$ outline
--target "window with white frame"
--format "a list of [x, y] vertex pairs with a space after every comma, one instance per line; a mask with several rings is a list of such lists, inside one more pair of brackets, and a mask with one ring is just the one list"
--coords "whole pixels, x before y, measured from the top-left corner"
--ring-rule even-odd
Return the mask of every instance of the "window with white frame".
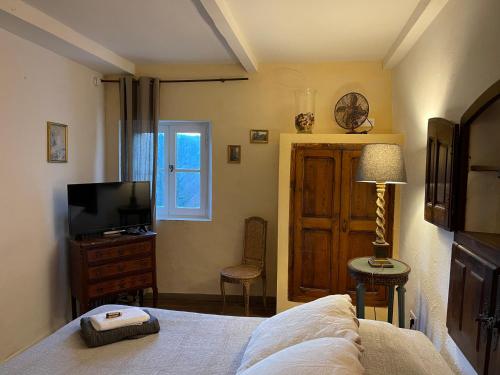
[[157, 220], [211, 220], [211, 131], [209, 122], [173, 121], [160, 121], [159, 125], [156, 203], [156, 210]]

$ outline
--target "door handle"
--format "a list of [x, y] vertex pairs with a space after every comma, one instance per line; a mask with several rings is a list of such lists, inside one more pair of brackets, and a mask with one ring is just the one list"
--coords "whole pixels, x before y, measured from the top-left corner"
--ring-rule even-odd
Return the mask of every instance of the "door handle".
[[171, 174], [174, 170], [174, 165], [169, 165], [169, 171]]
[[342, 231], [345, 232], [347, 231], [347, 221], [348, 220], [344, 219], [342, 225]]

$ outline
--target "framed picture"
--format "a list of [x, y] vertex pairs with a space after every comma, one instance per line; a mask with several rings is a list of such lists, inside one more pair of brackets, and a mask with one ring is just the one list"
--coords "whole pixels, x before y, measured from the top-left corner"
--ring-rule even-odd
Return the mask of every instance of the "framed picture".
[[67, 125], [51, 122], [47, 122], [47, 161], [50, 162], [57, 162], [55, 163], [67, 162], [68, 158], [68, 132]]
[[250, 143], [268, 143], [269, 139], [269, 131], [267, 130], [261, 130], [254, 129], [250, 130]]
[[227, 153], [228, 159], [228, 163], [240, 163], [241, 161], [241, 146], [239, 145], [228, 145], [228, 149]]

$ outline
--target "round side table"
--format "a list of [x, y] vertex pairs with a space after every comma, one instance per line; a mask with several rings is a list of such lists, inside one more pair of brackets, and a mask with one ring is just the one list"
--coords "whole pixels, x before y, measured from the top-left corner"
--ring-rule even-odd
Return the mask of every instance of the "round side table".
[[408, 276], [411, 270], [410, 266], [400, 260], [390, 259], [394, 267], [390, 268], [379, 268], [371, 267], [368, 262], [370, 257], [361, 257], [352, 259], [348, 263], [348, 268], [350, 275], [357, 281], [356, 294], [356, 309], [357, 317], [363, 319], [365, 314], [364, 298], [365, 290], [365, 284], [372, 285], [383, 285], [388, 287], [389, 294], [388, 299], [388, 322], [392, 324], [393, 316], [393, 311], [394, 289], [397, 285], [398, 301], [398, 307], [399, 327], [404, 328], [405, 312], [405, 292], [406, 290], [404, 286], [408, 280]]

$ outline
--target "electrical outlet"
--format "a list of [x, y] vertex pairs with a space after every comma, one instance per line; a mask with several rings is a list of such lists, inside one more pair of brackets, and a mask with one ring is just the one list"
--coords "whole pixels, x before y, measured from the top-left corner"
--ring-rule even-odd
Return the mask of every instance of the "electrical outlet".
[[417, 318], [415, 314], [412, 310], [409, 311], [410, 321], [409, 328], [413, 330], [417, 330]]

